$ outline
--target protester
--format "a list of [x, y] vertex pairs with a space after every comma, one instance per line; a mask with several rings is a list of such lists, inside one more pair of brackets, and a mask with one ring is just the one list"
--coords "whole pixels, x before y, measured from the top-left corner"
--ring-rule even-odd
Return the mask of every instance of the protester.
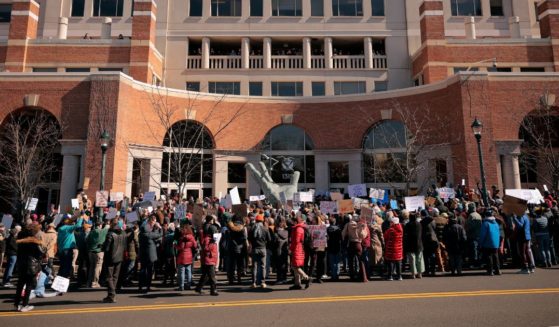
[[249, 242], [251, 243], [253, 268], [252, 269], [252, 288], [260, 287], [265, 289], [267, 286], [264, 277], [265, 264], [266, 260], [266, 249], [269, 242], [271, 242], [271, 237], [268, 229], [263, 225], [264, 219], [263, 213], [259, 213], [256, 217], [256, 222], [252, 227], [249, 234]]
[[490, 209], [485, 212], [485, 217], [483, 220], [479, 235], [479, 244], [486, 259], [486, 264], [487, 274], [492, 276], [494, 275], [501, 275], [498, 253], [499, 245], [499, 227], [496, 221], [495, 216], [494, 218]]
[[417, 214], [414, 212], [409, 215], [409, 221], [404, 228], [404, 243], [403, 241], [404, 248], [410, 267], [412, 278], [422, 278], [422, 274], [424, 273], [425, 269], [423, 258], [422, 228], [421, 223], [417, 219]]
[[7, 266], [4, 272], [3, 278], [2, 282], [4, 287], [9, 288], [14, 286], [10, 281], [16, 265], [18, 257], [17, 255], [18, 251], [18, 246], [17, 241], [18, 235], [21, 231], [21, 226], [17, 225], [12, 229], [11, 229], [8, 236], [6, 240], [5, 255], [7, 258]]
[[341, 259], [342, 237], [342, 231], [337, 224], [336, 217], [330, 217], [329, 222], [330, 224], [327, 228], [327, 257], [329, 264], [329, 269], [332, 281], [338, 281], [339, 279], [340, 268], [339, 265]]
[[384, 236], [386, 247], [385, 255], [385, 259], [388, 264], [388, 270], [386, 279], [392, 282], [395, 271], [395, 276], [396, 280], [402, 280], [402, 271], [401, 262], [403, 258], [403, 230], [398, 218], [394, 217], [390, 219], [390, 227], [385, 231]]
[[421, 210], [421, 223], [423, 251], [425, 266], [426, 273], [431, 276], [435, 276], [436, 272], [436, 254], [439, 247], [438, 239], [436, 233], [436, 224], [431, 216], [426, 210]]
[[443, 233], [443, 239], [445, 243], [447, 252], [449, 256], [449, 267], [452, 275], [462, 275], [463, 263], [463, 257], [464, 253], [467, 248], [467, 236], [464, 228], [458, 221], [456, 216], [452, 215], [449, 220], [449, 224], [445, 226], [445, 229]]
[[45, 250], [43, 243], [37, 236], [41, 228], [39, 224], [29, 224], [18, 236], [17, 244], [18, 244], [17, 252], [18, 264], [18, 280], [14, 303], [15, 310], [22, 312], [26, 312], [33, 310], [33, 306], [29, 305], [29, 301], [31, 292], [36, 287], [37, 281], [37, 275], [41, 270], [41, 261], [43, 258]]
[[203, 294], [203, 288], [208, 280], [210, 285], [210, 291], [212, 296], [218, 296], [217, 287], [217, 282], [215, 274], [215, 267], [218, 262], [218, 258], [217, 245], [213, 237], [214, 234], [218, 232], [218, 230], [214, 225], [215, 221], [215, 217], [211, 216], [206, 216], [206, 221], [203, 229], [201, 241], [201, 276], [198, 284], [195, 290], [195, 292], [201, 295]]
[[192, 285], [192, 270], [194, 255], [197, 248], [197, 243], [194, 237], [191, 226], [187, 224], [183, 224], [181, 227], [181, 236], [174, 248], [177, 250], [177, 279], [178, 291], [190, 290]]
[[66, 278], [70, 278], [73, 270], [72, 265], [74, 250], [76, 247], [76, 241], [74, 232], [79, 228], [81, 228], [84, 221], [83, 217], [81, 216], [76, 219], [70, 215], [66, 215], [63, 226], [59, 227], [57, 240], [58, 252], [60, 263], [58, 274], [59, 275]]
[[149, 216], [148, 220], [144, 222], [140, 228], [139, 239], [139, 243], [141, 267], [139, 282], [139, 291], [147, 293], [151, 291], [152, 280], [154, 272], [154, 267], [155, 263], [158, 259], [157, 252], [157, 244], [161, 241], [162, 235], [161, 225], [157, 221], [157, 215], [153, 214]]
[[122, 221], [117, 218], [113, 218], [110, 223], [110, 228], [105, 241], [102, 247], [107, 274], [107, 296], [103, 300], [104, 303], [116, 303], [116, 287], [124, 255], [124, 252], [127, 247], [127, 238], [126, 234], [123, 230], [124, 226]]
[[86, 244], [87, 246], [89, 266], [87, 284], [87, 288], [100, 288], [99, 279], [103, 265], [104, 256], [103, 245], [105, 242], [108, 231], [109, 225], [103, 226], [103, 221], [98, 220], [86, 238]]
[[302, 289], [301, 282], [305, 282], [305, 288], [309, 288], [311, 281], [310, 277], [305, 273], [303, 269], [305, 262], [305, 252], [304, 245], [305, 239], [306, 227], [307, 229], [305, 222], [306, 218], [302, 213], [297, 213], [293, 219], [294, 226], [292, 227], [291, 236], [291, 243], [290, 247], [291, 257], [291, 263], [294, 274], [294, 285], [290, 287], [290, 290], [298, 290]]

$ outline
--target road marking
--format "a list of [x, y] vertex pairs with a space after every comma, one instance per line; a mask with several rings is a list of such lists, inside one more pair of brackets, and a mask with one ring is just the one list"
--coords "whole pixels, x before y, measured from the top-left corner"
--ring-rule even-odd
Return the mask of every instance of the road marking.
[[93, 313], [102, 313], [123, 312], [153, 310], [197, 309], [204, 308], [235, 307], [262, 305], [297, 304], [338, 302], [367, 301], [410, 299], [440, 298], [457, 297], [473, 297], [507, 295], [514, 295], [555, 294], [559, 293], [559, 288], [542, 288], [540, 289], [493, 290], [450, 292], [426, 293], [392, 294], [363, 295], [349, 296], [321, 297], [299, 298], [266, 299], [237, 301], [210, 302], [192, 303], [183, 303], [161, 304], [125, 306], [97, 307], [66, 309], [38, 310], [24, 313], [16, 312], [4, 312], [0, 313], [0, 317], [16, 317], [50, 315], [63, 315]]

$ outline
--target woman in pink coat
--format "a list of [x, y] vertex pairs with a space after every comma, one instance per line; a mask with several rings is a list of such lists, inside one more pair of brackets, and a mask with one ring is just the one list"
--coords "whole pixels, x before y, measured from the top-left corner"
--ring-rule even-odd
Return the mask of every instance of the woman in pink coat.
[[391, 218], [390, 227], [386, 230], [384, 234], [385, 248], [385, 260], [388, 264], [387, 280], [393, 280], [393, 275], [395, 269], [396, 272], [396, 280], [402, 280], [401, 269], [401, 262], [403, 258], [403, 230], [402, 226], [399, 222], [399, 219], [394, 217], [395, 218]]
[[290, 246], [291, 258], [291, 264], [293, 268], [295, 277], [295, 281], [294, 285], [289, 289], [293, 290], [298, 289], [302, 289], [301, 284], [301, 280], [304, 280], [307, 289], [310, 285], [310, 277], [306, 274], [302, 268], [304, 266], [305, 256], [304, 244], [306, 224], [304, 222], [306, 218], [301, 213], [297, 213], [296, 217], [294, 219], [295, 224], [292, 228], [291, 235], [291, 242]]

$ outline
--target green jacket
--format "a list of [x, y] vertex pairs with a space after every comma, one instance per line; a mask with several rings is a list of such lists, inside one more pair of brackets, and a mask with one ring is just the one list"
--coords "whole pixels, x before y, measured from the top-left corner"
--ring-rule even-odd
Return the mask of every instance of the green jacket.
[[107, 233], [108, 233], [108, 229], [102, 228], [104, 229], [99, 229], [91, 230], [91, 231], [88, 235], [86, 241], [87, 244], [87, 248], [89, 252], [98, 253], [102, 251], [102, 247], [106, 239]]

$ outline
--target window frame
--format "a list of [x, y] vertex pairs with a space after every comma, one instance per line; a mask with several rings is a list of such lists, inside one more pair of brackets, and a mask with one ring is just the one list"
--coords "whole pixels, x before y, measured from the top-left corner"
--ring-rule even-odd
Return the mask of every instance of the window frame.
[[[334, 95], [345, 95], [362, 94], [366, 94], [366, 81], [362, 80], [360, 81], [334, 81]], [[345, 85], [347, 85], [351, 83], [356, 83], [357, 88], [357, 92], [353, 93], [346, 93], [342, 92], [344, 84]], [[358, 92], [361, 90], [361, 86], [363, 91], [364, 92]]]
[[[0, 7], [7, 8], [9, 9], [5, 11], [1, 11], [5, 13], [4, 15], [0, 15], [0, 23], [10, 23], [11, 21], [12, 4], [0, 4]], [[1, 17], [5, 17], [6, 18], [1, 18]]]
[[[271, 84], [271, 96], [290, 97], [304, 96], [303, 89], [303, 82], [291, 81], [272, 81]], [[283, 95], [279, 94], [280, 88], [280, 86], [284, 86], [288, 84], [292, 84], [294, 87], [294, 91], [295, 95]], [[274, 86], [275, 83], [275, 88]], [[300, 95], [299, 93], [300, 90]], [[273, 94], [276, 93], [278, 94]]]
[[[210, 2], [210, 13], [211, 17], [242, 17], [242, 0], [209, 0]], [[220, 14], [220, 7], [227, 7], [227, 2], [229, 7], [229, 11], [224, 14]], [[224, 3], [219, 4], [220, 1]], [[226, 8], [221, 8], [224, 9]]]
[[[364, 14], [363, 9], [363, 0], [332, 0], [332, 16], [335, 17], [363, 17]], [[349, 3], [350, 1], [354, 1], [355, 3], [354, 7], [355, 13], [353, 14], [340, 14], [341, 8], [343, 8], [344, 4], [340, 4], [345, 1]], [[364, 0], [367, 1], [369, 0]], [[359, 10], [360, 7], [360, 12]]]
[[[124, 0], [93, 0], [93, 7], [92, 16], [95, 17], [123, 17], [124, 11]], [[102, 4], [110, 1], [114, 1], [115, 8], [115, 14], [104, 14]]]
[[[451, 6], [451, 16], [454, 17], [469, 17], [467, 16], [482, 17], [483, 15], [483, 8], [482, 1], [480, 0], [450, 0]], [[474, 13], [461, 13], [459, 9], [461, 4], [464, 5], [464, 3], [460, 3], [457, 1], [466, 1], [470, 2], [473, 7]]]
[[[303, 13], [303, 8], [302, 10], [303, 5], [302, 0], [271, 0], [272, 10], [271, 16], [274, 17], [302, 17]], [[293, 2], [293, 9], [281, 9], [280, 2], [281, 1], [289, 1]], [[293, 10], [293, 14], [287, 14], [284, 12], [289, 10]]]

